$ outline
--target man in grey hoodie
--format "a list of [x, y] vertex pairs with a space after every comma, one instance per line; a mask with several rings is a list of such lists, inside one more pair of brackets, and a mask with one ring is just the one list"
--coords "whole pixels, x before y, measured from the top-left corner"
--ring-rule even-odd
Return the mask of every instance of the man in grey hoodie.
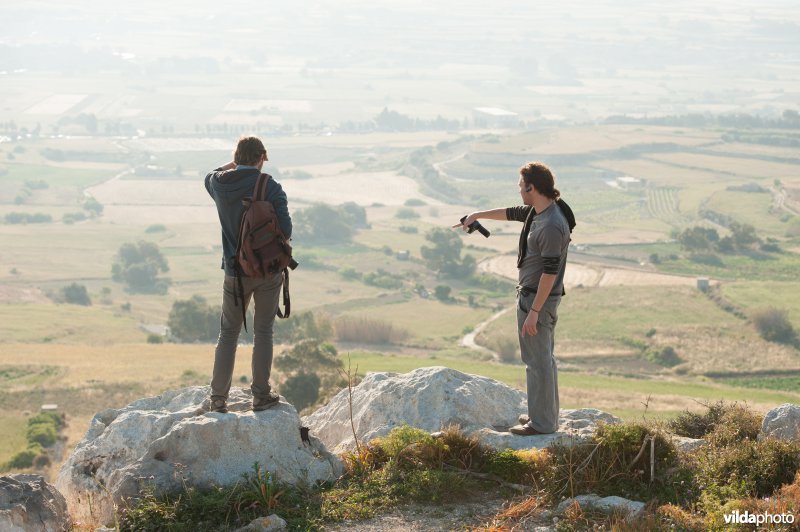
[[[225, 272], [220, 332], [216, 348], [211, 388], [210, 409], [217, 412], [227, 412], [227, 399], [231, 385], [238, 339], [243, 322], [243, 312], [239, 305], [247, 307], [252, 297], [255, 304], [255, 311], [253, 328], [254, 340], [252, 359], [252, 378], [253, 410], [263, 410], [279, 403], [279, 397], [271, 388], [269, 382], [273, 356], [273, 324], [278, 308], [282, 282], [281, 273], [268, 274], [263, 278], [248, 278], [236, 269], [236, 253], [241, 219], [245, 209], [242, 199], [253, 196], [255, 184], [268, 157], [267, 152], [261, 140], [255, 137], [242, 137], [238, 142], [233, 161], [209, 173], [205, 179], [205, 187], [215, 202], [221, 226], [223, 255], [222, 268]], [[273, 204], [281, 228], [287, 239], [291, 238], [292, 224], [287, 205], [287, 197], [280, 184], [270, 178], [266, 199]], [[244, 296], [240, 301], [235, 295], [237, 275], [242, 276]]]

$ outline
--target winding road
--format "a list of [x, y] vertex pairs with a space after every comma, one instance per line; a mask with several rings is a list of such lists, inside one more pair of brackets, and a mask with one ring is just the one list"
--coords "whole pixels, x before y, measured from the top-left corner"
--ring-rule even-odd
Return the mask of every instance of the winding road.
[[[696, 286], [696, 277], [674, 275], [659, 273], [641, 268], [602, 264], [598, 262], [570, 261], [565, 274], [565, 288], [586, 287], [632, 286]], [[478, 269], [483, 272], [494, 274], [517, 282], [516, 256], [508, 254], [485, 259], [478, 264]], [[478, 324], [472, 331], [461, 338], [459, 345], [492, 354], [497, 359], [497, 354], [485, 347], [476, 343], [475, 338], [490, 324], [508, 312], [514, 309], [516, 305], [512, 305], [494, 314], [486, 320]]]

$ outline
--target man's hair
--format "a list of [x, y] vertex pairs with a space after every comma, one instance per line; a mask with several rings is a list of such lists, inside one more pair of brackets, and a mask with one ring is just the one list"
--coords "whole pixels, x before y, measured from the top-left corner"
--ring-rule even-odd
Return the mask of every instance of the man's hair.
[[538, 193], [546, 197], [554, 200], [558, 200], [560, 196], [560, 191], [555, 188], [555, 179], [550, 169], [544, 164], [540, 162], [531, 162], [520, 168], [520, 173], [525, 184], [529, 186], [533, 186]]
[[242, 136], [238, 142], [234, 156], [234, 161], [236, 164], [249, 165], [254, 165], [258, 163], [262, 155], [266, 155], [266, 150], [262, 142], [259, 138], [251, 136]]

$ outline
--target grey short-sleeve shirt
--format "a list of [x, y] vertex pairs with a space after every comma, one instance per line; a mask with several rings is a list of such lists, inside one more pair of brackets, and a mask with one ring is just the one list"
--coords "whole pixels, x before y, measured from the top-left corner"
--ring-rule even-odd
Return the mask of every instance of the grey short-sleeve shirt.
[[554, 202], [541, 212], [534, 215], [527, 238], [527, 251], [519, 269], [519, 284], [531, 288], [537, 288], [544, 269], [544, 258], [558, 258], [559, 262], [557, 278], [550, 295], [558, 295], [562, 293], [567, 254], [570, 238], [569, 225], [564, 215]]

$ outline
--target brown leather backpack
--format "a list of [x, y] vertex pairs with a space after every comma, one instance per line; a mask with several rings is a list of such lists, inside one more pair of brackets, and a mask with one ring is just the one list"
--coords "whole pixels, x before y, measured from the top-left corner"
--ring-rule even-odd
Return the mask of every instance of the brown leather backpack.
[[294, 269], [297, 265], [292, 256], [292, 248], [282, 231], [273, 204], [266, 200], [271, 175], [262, 173], [257, 179], [252, 197], [243, 199], [245, 209], [241, 221], [236, 254], [237, 276], [239, 280], [239, 295], [243, 296], [243, 287], [241, 281], [241, 273], [248, 277], [262, 278], [269, 274], [282, 273], [284, 277], [283, 284], [284, 314], [278, 309], [277, 315], [282, 318], [288, 318], [290, 313], [289, 286], [289, 269]]

